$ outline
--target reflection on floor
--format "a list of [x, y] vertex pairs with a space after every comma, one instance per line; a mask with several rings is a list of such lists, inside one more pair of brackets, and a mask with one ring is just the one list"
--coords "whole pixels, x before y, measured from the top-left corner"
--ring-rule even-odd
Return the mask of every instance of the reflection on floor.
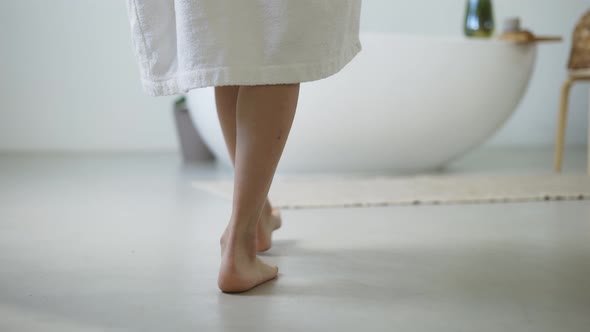
[[[306, 210], [284, 211], [284, 227], [275, 235], [275, 247], [262, 258], [281, 267], [280, 278], [243, 296], [222, 295], [216, 288], [216, 275], [219, 262], [218, 239], [229, 216], [231, 203], [191, 188], [190, 181], [199, 178], [225, 177], [230, 174], [209, 164], [182, 166], [174, 154], [42, 156], [38, 155], [0, 155], [0, 331], [277, 331], [359, 331], [588, 331], [590, 316], [590, 202], [576, 202]], [[551, 160], [550, 151], [489, 151], [479, 151], [448, 168], [447, 172], [488, 173], [550, 172]], [[585, 155], [582, 148], [569, 153], [565, 172], [585, 172]]]

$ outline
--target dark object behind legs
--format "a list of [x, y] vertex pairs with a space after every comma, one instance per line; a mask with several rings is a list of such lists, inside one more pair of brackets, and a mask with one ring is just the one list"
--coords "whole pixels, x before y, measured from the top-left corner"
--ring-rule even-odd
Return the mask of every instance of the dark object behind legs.
[[196, 127], [187, 106], [185, 97], [182, 97], [174, 103], [174, 115], [181, 152], [184, 163], [213, 160], [214, 156], [205, 144]]

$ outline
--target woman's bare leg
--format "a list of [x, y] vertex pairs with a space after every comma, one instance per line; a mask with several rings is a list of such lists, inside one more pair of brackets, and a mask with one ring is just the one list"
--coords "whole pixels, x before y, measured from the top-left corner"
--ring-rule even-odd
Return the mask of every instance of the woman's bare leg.
[[[216, 106], [218, 115], [227, 148], [233, 165], [235, 166], [236, 134], [236, 113], [239, 89], [239, 86], [224, 86], [215, 88], [215, 92]], [[261, 252], [270, 249], [272, 242], [272, 232], [281, 227], [281, 218], [279, 209], [273, 209], [267, 197], [257, 228], [257, 251]]]
[[246, 291], [277, 276], [278, 268], [266, 264], [257, 258], [257, 225], [265, 204], [273, 177], [292, 125], [299, 95], [299, 83], [289, 85], [249, 86], [240, 87], [237, 98], [235, 160], [235, 181], [232, 216], [222, 239], [222, 261], [219, 274], [218, 285], [223, 292], [241, 292]]
[[235, 166], [236, 132], [236, 112], [239, 90], [240, 86], [223, 86], [221, 87], [215, 87], [215, 96], [217, 112], [228, 151], [233, 165]]

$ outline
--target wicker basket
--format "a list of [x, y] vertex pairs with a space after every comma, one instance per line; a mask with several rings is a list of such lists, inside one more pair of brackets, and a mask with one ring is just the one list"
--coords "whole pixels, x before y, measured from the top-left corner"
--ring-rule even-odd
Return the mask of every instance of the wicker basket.
[[572, 50], [568, 67], [572, 70], [577, 70], [590, 69], [590, 11], [585, 14], [577, 25], [573, 35], [572, 45]]

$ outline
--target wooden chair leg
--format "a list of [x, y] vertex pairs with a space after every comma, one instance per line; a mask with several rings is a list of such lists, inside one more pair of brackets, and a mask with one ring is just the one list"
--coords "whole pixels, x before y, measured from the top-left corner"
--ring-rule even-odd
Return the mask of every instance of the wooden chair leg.
[[558, 129], [556, 141], [555, 151], [554, 168], [555, 172], [561, 172], [562, 166], [566, 127], [569, 102], [569, 98], [571, 87], [575, 80], [573, 78], [569, 78], [562, 86], [561, 97], [560, 109], [558, 121]]

